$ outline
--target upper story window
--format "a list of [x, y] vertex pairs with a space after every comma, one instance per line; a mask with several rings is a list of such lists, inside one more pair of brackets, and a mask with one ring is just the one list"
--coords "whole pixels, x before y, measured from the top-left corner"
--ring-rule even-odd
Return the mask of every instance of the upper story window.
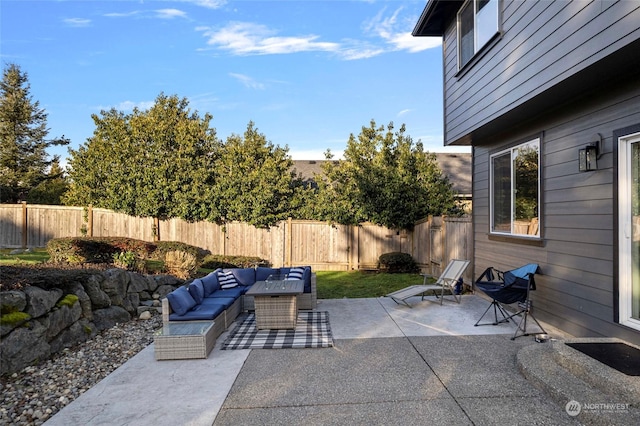
[[479, 50], [490, 41], [499, 30], [499, 0], [467, 0], [459, 11], [457, 16], [458, 28], [458, 65], [459, 69], [463, 68]]
[[490, 163], [491, 195], [490, 193], [491, 233], [532, 237], [539, 237], [540, 233], [540, 176], [539, 157], [540, 139], [535, 139], [492, 155]]

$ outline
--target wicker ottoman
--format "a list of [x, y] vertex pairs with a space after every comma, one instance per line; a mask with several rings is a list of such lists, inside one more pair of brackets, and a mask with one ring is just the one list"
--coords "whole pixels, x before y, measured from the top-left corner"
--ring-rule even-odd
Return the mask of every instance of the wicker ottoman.
[[216, 341], [214, 321], [187, 321], [183, 322], [175, 322], [165, 323], [162, 329], [157, 330], [154, 336], [154, 347], [156, 360], [206, 358], [214, 346]]

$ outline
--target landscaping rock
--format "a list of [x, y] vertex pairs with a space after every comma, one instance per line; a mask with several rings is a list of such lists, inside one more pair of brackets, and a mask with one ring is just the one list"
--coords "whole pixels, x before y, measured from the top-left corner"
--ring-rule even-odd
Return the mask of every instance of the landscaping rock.
[[102, 290], [109, 296], [112, 305], [121, 306], [123, 305], [123, 300], [126, 295], [128, 286], [130, 279], [130, 274], [124, 270], [116, 268], [105, 271], [105, 279], [102, 283]]
[[149, 312], [148, 310], [141, 313], [140, 312], [139, 319], [142, 320], [147, 320], [151, 319], [152, 316], [150, 310]]
[[84, 284], [83, 286], [87, 294], [90, 298], [92, 306], [97, 309], [105, 308], [111, 306], [111, 300], [107, 294], [102, 290], [101, 285], [103, 281], [103, 276], [92, 275]]
[[48, 291], [38, 287], [30, 286], [24, 289], [27, 299], [26, 312], [34, 318], [40, 317], [45, 314], [54, 307], [57, 302], [63, 295], [63, 291], [60, 289], [53, 289]]
[[123, 301], [123, 306], [132, 316], [136, 314], [136, 309], [140, 303], [140, 298], [138, 294], [136, 293], [131, 293], [127, 295], [127, 296]]
[[130, 314], [123, 308], [119, 306], [111, 306], [107, 308], [99, 309], [94, 311], [94, 323], [98, 331], [106, 329], [112, 327], [117, 324], [129, 321], [131, 318]]
[[4, 313], [19, 311], [23, 311], [25, 309], [27, 302], [25, 293], [21, 291], [15, 290], [11, 290], [9, 291], [4, 291], [0, 292], [0, 302], [1, 312]]
[[83, 285], [76, 283], [71, 289], [72, 294], [77, 295], [79, 303], [82, 310], [82, 317], [83, 317], [90, 321], [92, 320], [93, 316], [92, 304], [91, 299], [84, 289]]
[[170, 285], [162, 285], [157, 288], [152, 297], [157, 300], [166, 297], [166, 295], [172, 292], [175, 288], [174, 286]]
[[52, 340], [61, 332], [66, 328], [70, 327], [74, 323], [80, 319], [82, 313], [82, 309], [79, 303], [75, 303], [71, 308], [67, 306], [62, 306], [59, 308], [52, 311], [46, 316], [48, 320], [48, 325], [47, 332], [45, 336], [48, 342]]
[[95, 329], [96, 327], [91, 324], [86, 320], [80, 320], [75, 322], [69, 327], [64, 330], [50, 342], [51, 353], [56, 353], [66, 348], [68, 348], [85, 341], [96, 334]]
[[148, 301], [152, 300], [152, 296], [149, 292], [145, 291], [141, 291], [139, 294], [140, 300], [144, 301]]
[[130, 273], [130, 280], [129, 285], [127, 291], [129, 293], [140, 293], [149, 290], [149, 282], [146, 277], [138, 273]]
[[48, 358], [51, 353], [49, 344], [43, 337], [46, 333], [46, 328], [36, 321], [30, 321], [31, 328], [21, 327], [14, 330], [0, 341], [0, 374], [17, 371], [36, 361]]

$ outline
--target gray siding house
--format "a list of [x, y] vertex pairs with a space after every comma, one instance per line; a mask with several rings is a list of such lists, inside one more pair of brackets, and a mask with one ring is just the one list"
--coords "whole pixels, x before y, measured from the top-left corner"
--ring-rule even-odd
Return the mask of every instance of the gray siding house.
[[482, 0], [450, 1], [429, 0], [413, 32], [413, 36], [437, 36], [443, 39], [444, 144], [472, 146], [472, 176], [475, 277], [490, 265], [506, 271], [531, 262], [540, 264], [541, 274], [536, 277], [537, 290], [533, 294], [536, 317], [575, 335], [618, 337], [640, 345], [640, 1], [622, 0], [543, 1]]

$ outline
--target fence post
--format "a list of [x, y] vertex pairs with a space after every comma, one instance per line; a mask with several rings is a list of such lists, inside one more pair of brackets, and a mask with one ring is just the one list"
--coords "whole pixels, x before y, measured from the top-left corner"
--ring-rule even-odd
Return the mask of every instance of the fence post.
[[226, 257], [226, 233], [228, 229], [227, 227], [227, 223], [225, 222], [223, 226], [220, 227], [220, 242], [221, 254]]
[[285, 231], [285, 266], [291, 266], [292, 254], [292, 218], [288, 217], [286, 224]]
[[153, 217], [155, 230], [153, 237], [154, 237], [154, 241], [157, 242], [161, 240], [160, 229], [160, 221], [158, 217]]
[[28, 221], [27, 202], [22, 200], [22, 248], [25, 249], [27, 248], [28, 238]]
[[360, 255], [359, 251], [360, 239], [360, 226], [358, 225], [350, 225], [353, 227], [354, 231], [353, 236], [354, 234], [354, 253], [353, 253], [355, 261], [354, 264], [355, 270], [359, 270], [360, 268]]
[[92, 205], [90, 204], [87, 209], [87, 217], [88, 235], [89, 237], [93, 237], [94, 233], [93, 224], [93, 212]]

